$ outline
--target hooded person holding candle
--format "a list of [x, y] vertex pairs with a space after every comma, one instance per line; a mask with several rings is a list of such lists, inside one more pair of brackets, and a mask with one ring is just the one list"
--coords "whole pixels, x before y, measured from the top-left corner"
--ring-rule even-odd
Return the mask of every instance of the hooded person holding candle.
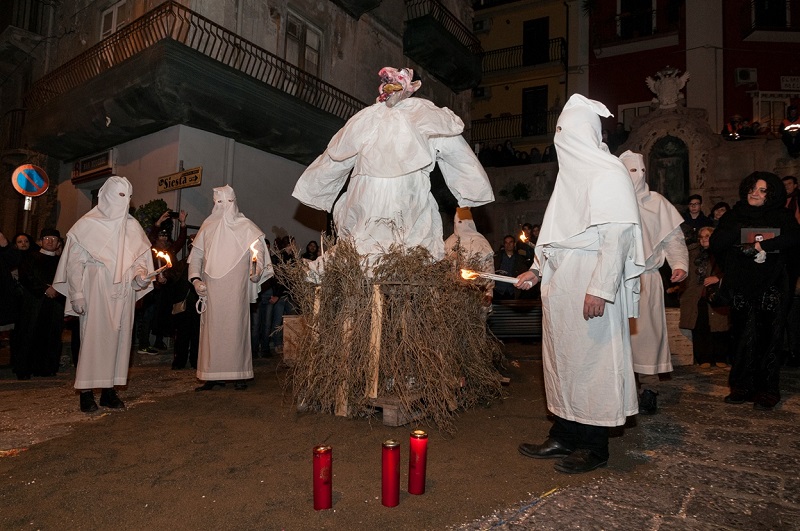
[[[491, 245], [483, 235], [478, 233], [470, 207], [457, 208], [454, 220], [454, 233], [448, 237], [445, 243], [446, 256], [457, 264], [457, 268], [465, 267], [460, 261], [465, 259], [467, 264], [471, 263], [481, 272], [494, 273], [494, 253]], [[485, 286], [486, 301], [491, 305], [494, 281], [489, 280]]]
[[124, 404], [115, 393], [114, 386], [126, 385], [136, 301], [152, 289], [149, 273], [154, 271], [149, 242], [139, 223], [128, 213], [132, 192], [132, 184], [124, 177], [112, 176], [100, 188], [97, 205], [75, 223], [68, 233], [52, 286], [57, 291], [66, 296], [65, 314], [79, 316], [81, 344], [74, 387], [80, 391], [80, 411], [91, 412], [98, 409], [92, 389], [101, 388], [100, 406], [123, 409]]
[[611, 116], [602, 103], [574, 94], [568, 101], [558, 119], [554, 141], [558, 153], [559, 171], [552, 196], [547, 207], [535, 251], [536, 258], [532, 269], [520, 275], [517, 287], [524, 289], [541, 278], [541, 295], [543, 311], [543, 370], [548, 408], [555, 418], [547, 440], [541, 444], [520, 444], [519, 451], [528, 458], [559, 458], [554, 468], [561, 473], [582, 473], [607, 465], [609, 427], [624, 425], [626, 417], [637, 413], [637, 395], [631, 355], [629, 318], [638, 316], [639, 275], [644, 271], [645, 259], [637, 200], [627, 169], [602, 143], [600, 116]]
[[188, 276], [198, 295], [204, 303], [205, 309], [201, 316], [197, 378], [206, 382], [195, 391], [211, 390], [216, 386], [224, 386], [226, 380], [235, 381], [234, 388], [241, 391], [247, 388], [246, 380], [253, 378], [250, 327], [250, 303], [256, 302], [261, 284], [274, 275], [263, 232], [239, 211], [234, 190], [228, 185], [213, 189], [214, 206], [211, 214], [202, 224], [193, 242], [192, 250], [188, 259]]

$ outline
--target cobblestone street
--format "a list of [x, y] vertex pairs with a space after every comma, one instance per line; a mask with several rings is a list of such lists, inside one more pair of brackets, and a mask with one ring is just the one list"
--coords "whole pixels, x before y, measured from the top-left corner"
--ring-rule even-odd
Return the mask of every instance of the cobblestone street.
[[[677, 366], [671, 380], [659, 382], [659, 414], [634, 418], [612, 438], [609, 467], [576, 477], [553, 472], [553, 461], [527, 459], [516, 453], [519, 442], [541, 442], [549, 426], [544, 406], [539, 345], [508, 344], [510, 384], [506, 398], [486, 408], [459, 414], [456, 433], [450, 438], [427, 426], [431, 439], [427, 493], [419, 497], [402, 492], [401, 505], [391, 510], [380, 505], [379, 460], [370, 455], [389, 436], [405, 443], [410, 426], [394, 429], [373, 421], [294, 412], [282, 383], [285, 372], [273, 358], [256, 360], [256, 380], [245, 393], [226, 389], [205, 393], [191, 392], [196, 383], [193, 370], [170, 371], [170, 355], [138, 356], [127, 389], [119, 393], [129, 406], [124, 412], [102, 409], [92, 416], [79, 413], [70, 368], [53, 379], [14, 380], [8, 368], [0, 369], [0, 506], [0, 528], [140, 529], [145, 527], [303, 529], [522, 529], [763, 530], [798, 529], [800, 512], [800, 369], [783, 370], [783, 400], [773, 412], [755, 411], [751, 404], [725, 405], [727, 369]], [[335, 448], [334, 510], [313, 512], [310, 501], [310, 447], [324, 441]]]

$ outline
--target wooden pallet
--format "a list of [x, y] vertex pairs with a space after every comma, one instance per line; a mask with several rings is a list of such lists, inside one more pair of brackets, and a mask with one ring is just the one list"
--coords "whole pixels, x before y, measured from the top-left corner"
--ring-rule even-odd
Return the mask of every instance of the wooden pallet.
[[403, 409], [401, 401], [396, 397], [379, 397], [370, 399], [370, 403], [374, 408], [382, 410], [382, 421], [384, 425], [395, 427], [405, 425], [422, 418], [422, 411], [416, 411], [410, 415]]

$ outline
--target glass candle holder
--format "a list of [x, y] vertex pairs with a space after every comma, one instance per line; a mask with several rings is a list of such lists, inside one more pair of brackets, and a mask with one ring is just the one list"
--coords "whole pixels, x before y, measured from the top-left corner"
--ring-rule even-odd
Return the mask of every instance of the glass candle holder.
[[329, 446], [316, 446], [313, 450], [313, 504], [315, 510], [323, 510], [332, 508], [332, 448]]
[[382, 444], [382, 504], [387, 507], [394, 507], [399, 504], [400, 460], [400, 445], [399, 441], [389, 439]]
[[421, 430], [415, 430], [411, 432], [410, 439], [409, 469], [408, 484], [408, 493], [418, 495], [424, 494], [425, 490], [426, 477], [427, 449], [428, 437], [427, 433]]

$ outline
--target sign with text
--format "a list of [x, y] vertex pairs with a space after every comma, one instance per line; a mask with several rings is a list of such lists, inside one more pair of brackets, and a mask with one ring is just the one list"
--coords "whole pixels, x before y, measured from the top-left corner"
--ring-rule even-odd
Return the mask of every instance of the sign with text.
[[16, 191], [27, 197], [36, 197], [45, 193], [49, 186], [49, 178], [43, 169], [37, 166], [29, 164], [25, 164], [16, 168], [12, 175], [12, 184]]
[[200, 186], [202, 179], [202, 167], [198, 167], [162, 177], [158, 179], [157, 193], [163, 193], [189, 187]]
[[74, 164], [71, 177], [73, 184], [77, 184], [86, 182], [109, 176], [113, 174], [113, 150], [109, 150], [104, 152], [80, 159]]
[[800, 91], [800, 76], [780, 76], [781, 91], [782, 90]]

